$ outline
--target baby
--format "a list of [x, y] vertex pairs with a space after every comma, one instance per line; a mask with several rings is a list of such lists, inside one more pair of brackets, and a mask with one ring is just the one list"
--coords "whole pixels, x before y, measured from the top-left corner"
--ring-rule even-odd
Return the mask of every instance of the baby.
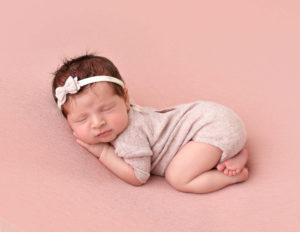
[[104, 57], [89, 54], [66, 61], [55, 73], [52, 87], [54, 98], [57, 104], [72, 130], [78, 144], [86, 149], [95, 156], [110, 170], [121, 179], [134, 186], [140, 186], [147, 182], [151, 174], [164, 176], [169, 184], [179, 191], [194, 193], [206, 193], [215, 191], [235, 183], [246, 181], [248, 177], [248, 170], [245, 166], [248, 159], [248, 153], [244, 147], [246, 140], [246, 133], [244, 125], [240, 118], [228, 108], [213, 102], [205, 101], [199, 101], [159, 110], [131, 104], [127, 88], [118, 70], [112, 62]]

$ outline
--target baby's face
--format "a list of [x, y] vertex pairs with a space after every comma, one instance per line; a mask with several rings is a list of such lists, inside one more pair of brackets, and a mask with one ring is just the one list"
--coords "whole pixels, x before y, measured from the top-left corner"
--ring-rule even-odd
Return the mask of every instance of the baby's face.
[[76, 137], [89, 144], [105, 143], [113, 141], [128, 125], [128, 112], [130, 106], [128, 96], [125, 99], [115, 94], [112, 87], [107, 82], [99, 82], [79, 93], [72, 96], [72, 99], [66, 103], [64, 107], [68, 113], [67, 116], [67, 120]]

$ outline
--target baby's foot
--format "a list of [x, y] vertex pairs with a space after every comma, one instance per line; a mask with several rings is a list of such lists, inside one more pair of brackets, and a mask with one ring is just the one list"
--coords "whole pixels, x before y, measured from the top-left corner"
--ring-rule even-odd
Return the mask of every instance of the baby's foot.
[[225, 175], [232, 176], [239, 174], [244, 168], [247, 162], [248, 158], [248, 151], [245, 149], [244, 149], [232, 158], [223, 162], [216, 166], [219, 171], [223, 171]]
[[233, 177], [233, 178], [237, 178], [235, 179], [235, 183], [243, 182], [248, 180], [249, 176], [249, 173], [247, 168], [243, 168], [240, 173]]

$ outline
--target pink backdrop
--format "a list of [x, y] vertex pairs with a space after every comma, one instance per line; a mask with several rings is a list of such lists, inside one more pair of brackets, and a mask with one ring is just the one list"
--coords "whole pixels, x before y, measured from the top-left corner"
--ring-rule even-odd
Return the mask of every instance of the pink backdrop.
[[[300, 178], [299, 171], [300, 153], [299, 94], [300, 74], [299, 68], [300, 52], [300, 2], [295, 0], [242, 1], [238, 0], [184, 1], [165, 0], [141, 1], [137, 0], [119, 1], [86, 0], [79, 3], [75, 1], [47, 1], [29, 0], [21, 2], [12, 0], [2, 4], [0, 9], [1, 43], [0, 95], [1, 123], [0, 146], [0, 220], [11, 228], [5, 231], [146, 231], [277, 231], [294, 232], [300, 230]], [[94, 51], [114, 61], [128, 85], [131, 96], [137, 103], [158, 108], [201, 99], [215, 101], [230, 107], [242, 117], [248, 129], [248, 141], [250, 178], [248, 182], [232, 186], [211, 194], [200, 195], [180, 193], [171, 188], [162, 177], [153, 177], [145, 186], [137, 188], [127, 185], [105, 169], [97, 160], [76, 144], [68, 127], [53, 101], [50, 88], [51, 74], [64, 58], [82, 54], [86, 51]]]

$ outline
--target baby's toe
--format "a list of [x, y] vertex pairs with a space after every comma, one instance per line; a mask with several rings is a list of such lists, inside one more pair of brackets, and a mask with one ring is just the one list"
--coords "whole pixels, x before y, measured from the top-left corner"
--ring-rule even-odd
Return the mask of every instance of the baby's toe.
[[228, 175], [228, 169], [225, 169], [224, 172], [225, 175]]
[[230, 176], [231, 171], [230, 170], [226, 168], [224, 171], [224, 174]]
[[224, 162], [222, 163], [217, 165], [217, 170], [219, 171], [223, 171], [225, 168], [226, 167]]

